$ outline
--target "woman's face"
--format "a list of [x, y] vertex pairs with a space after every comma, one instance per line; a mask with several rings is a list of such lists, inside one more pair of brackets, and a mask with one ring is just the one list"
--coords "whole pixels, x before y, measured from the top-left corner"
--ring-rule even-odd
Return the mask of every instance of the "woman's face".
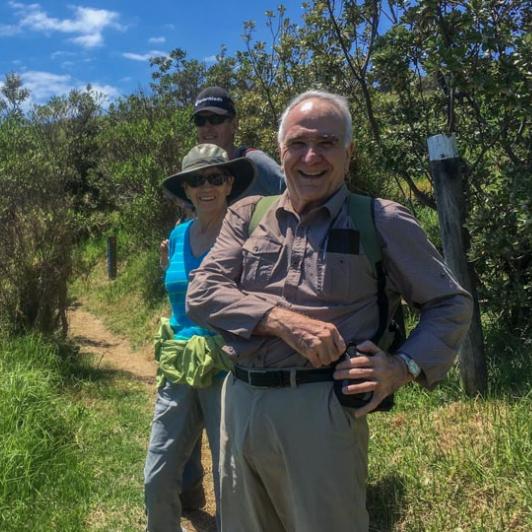
[[[200, 170], [190, 179], [184, 181], [183, 186], [186, 195], [193, 205], [198, 215], [212, 214], [214, 216], [221, 214], [227, 209], [227, 196], [230, 194], [234, 178], [224, 173], [224, 171], [216, 167], [212, 167]], [[198, 176], [214, 179], [212, 184], [207, 178], [198, 186], [192, 186], [198, 184]]]

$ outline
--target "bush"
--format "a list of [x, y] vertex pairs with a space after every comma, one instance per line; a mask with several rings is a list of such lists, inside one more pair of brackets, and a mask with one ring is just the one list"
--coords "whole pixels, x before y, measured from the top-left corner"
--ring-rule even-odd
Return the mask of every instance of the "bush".
[[0, 181], [3, 192], [0, 198], [0, 225], [3, 229], [0, 250], [0, 305], [3, 310], [0, 320], [0, 328], [11, 333], [19, 333], [32, 328], [45, 333], [54, 332], [59, 325], [66, 329], [67, 282], [71, 273], [70, 255], [73, 237], [73, 212], [70, 199], [65, 193], [65, 183], [59, 157], [53, 150], [47, 149], [40, 129], [24, 120], [14, 117], [0, 123]]

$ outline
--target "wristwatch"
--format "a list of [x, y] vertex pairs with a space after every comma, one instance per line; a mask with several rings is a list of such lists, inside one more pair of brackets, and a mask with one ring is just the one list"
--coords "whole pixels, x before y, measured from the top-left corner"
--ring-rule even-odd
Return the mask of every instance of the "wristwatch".
[[414, 378], [414, 379], [418, 377], [422, 371], [419, 365], [409, 356], [403, 353], [400, 352], [395, 354], [402, 359], [406, 366], [408, 371]]

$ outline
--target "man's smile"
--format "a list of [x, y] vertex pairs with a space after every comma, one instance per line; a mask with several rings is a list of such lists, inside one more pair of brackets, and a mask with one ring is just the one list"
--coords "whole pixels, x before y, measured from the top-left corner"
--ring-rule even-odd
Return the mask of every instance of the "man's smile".
[[326, 174], [327, 170], [316, 171], [310, 172], [312, 171], [308, 171], [298, 170], [299, 175], [304, 178], [309, 179], [321, 178], [322, 177]]

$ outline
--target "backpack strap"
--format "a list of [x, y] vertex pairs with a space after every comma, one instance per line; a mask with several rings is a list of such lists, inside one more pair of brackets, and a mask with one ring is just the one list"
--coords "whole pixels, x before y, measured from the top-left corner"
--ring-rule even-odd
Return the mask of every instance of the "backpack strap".
[[251, 218], [248, 225], [248, 235], [251, 235], [262, 219], [266, 213], [273, 204], [281, 196], [278, 195], [274, 196], [264, 196], [260, 198], [256, 204]]
[[376, 264], [382, 261], [382, 254], [375, 225], [374, 214], [374, 198], [357, 194], [351, 193], [349, 199], [349, 214], [354, 226], [360, 231], [360, 237], [364, 251], [376, 274]]
[[236, 156], [235, 158], [245, 157], [248, 153], [253, 151], [257, 151], [257, 148], [244, 146], [241, 146], [237, 148], [236, 152]]
[[388, 299], [385, 292], [386, 278], [383, 264], [381, 247], [379, 241], [375, 223], [375, 216], [374, 212], [375, 204], [375, 199], [371, 197], [351, 193], [349, 199], [349, 214], [353, 224], [359, 231], [363, 249], [372, 267], [377, 280], [377, 300], [379, 321], [377, 330], [371, 339], [372, 342], [376, 344], [381, 340], [387, 327], [388, 315]]

